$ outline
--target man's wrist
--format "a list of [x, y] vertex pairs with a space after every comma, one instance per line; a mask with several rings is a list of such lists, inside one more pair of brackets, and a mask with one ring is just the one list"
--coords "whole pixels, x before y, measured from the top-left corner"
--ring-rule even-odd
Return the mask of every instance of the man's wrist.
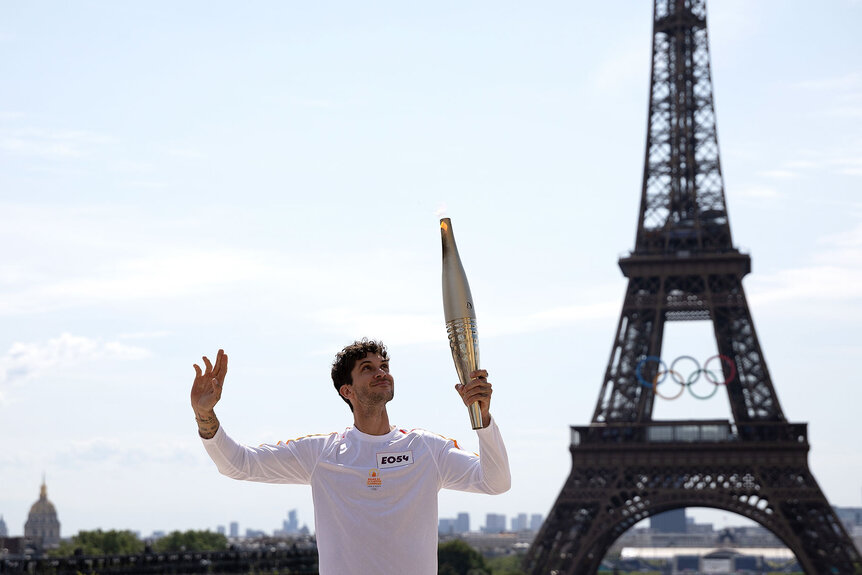
[[210, 439], [214, 437], [219, 427], [219, 421], [214, 412], [215, 411], [203, 412], [199, 412], [195, 411], [195, 421], [197, 422], [199, 434], [203, 439]]

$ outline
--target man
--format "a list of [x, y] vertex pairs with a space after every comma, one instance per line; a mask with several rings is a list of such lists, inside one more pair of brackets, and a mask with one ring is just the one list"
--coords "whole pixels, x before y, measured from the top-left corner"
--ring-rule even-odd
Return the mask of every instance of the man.
[[405, 431], [389, 424], [386, 405], [394, 396], [394, 383], [386, 347], [380, 342], [363, 339], [348, 346], [337, 354], [331, 370], [333, 385], [353, 413], [354, 425], [339, 433], [308, 436], [282, 443], [252, 447], [239, 445], [229, 437], [213, 411], [221, 396], [228, 363], [227, 355], [219, 349], [214, 365], [204, 356], [205, 371], [194, 364], [196, 375], [190, 396], [203, 444], [221, 473], [232, 478], [271, 483], [309, 484], [312, 488], [320, 575], [428, 575], [437, 574], [437, 493], [443, 488], [497, 495], [508, 490], [511, 482], [508, 459], [501, 435], [489, 412], [492, 389], [485, 370], [473, 371], [469, 385], [455, 385], [465, 405], [479, 401], [484, 429], [477, 430], [480, 456], [460, 449], [455, 441], [421, 430]]

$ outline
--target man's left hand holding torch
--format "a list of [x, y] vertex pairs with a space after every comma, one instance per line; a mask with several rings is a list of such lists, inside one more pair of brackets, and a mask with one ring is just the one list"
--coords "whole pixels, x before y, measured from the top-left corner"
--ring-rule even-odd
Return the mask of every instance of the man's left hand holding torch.
[[488, 372], [483, 369], [478, 369], [470, 373], [470, 382], [466, 385], [456, 384], [455, 388], [460, 395], [465, 405], [469, 407], [474, 402], [479, 402], [480, 410], [482, 418], [482, 424], [484, 428], [490, 425], [490, 403], [492, 392], [492, 384], [487, 380]]

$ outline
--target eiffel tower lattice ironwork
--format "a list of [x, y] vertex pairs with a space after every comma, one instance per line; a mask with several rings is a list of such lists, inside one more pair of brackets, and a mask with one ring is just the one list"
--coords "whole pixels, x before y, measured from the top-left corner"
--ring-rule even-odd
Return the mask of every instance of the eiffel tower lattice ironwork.
[[[786, 421], [763, 357], [741, 281], [750, 270], [750, 258], [733, 247], [720, 166], [711, 81], [705, 0], [655, 0], [649, 116], [641, 200], [635, 250], [618, 262], [629, 282], [607, 369], [591, 425], [571, 428], [572, 471], [524, 561], [529, 574], [594, 575], [611, 544], [638, 521], [658, 513], [682, 507], [709, 507], [731, 511], [761, 524], [785, 543], [808, 575], [861, 573], [860, 556], [809, 469], [806, 424]], [[719, 354], [702, 373], [718, 384], [725, 380], [733, 420], [660, 421], [651, 419], [657, 389], [653, 383], [674, 369], [659, 360], [666, 321], [711, 320]]]

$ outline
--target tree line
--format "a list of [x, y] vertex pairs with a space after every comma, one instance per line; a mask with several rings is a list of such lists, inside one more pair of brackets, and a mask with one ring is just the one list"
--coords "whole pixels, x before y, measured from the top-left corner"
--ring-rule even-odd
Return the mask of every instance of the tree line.
[[[135, 555], [149, 552], [154, 553], [163, 553], [187, 551], [203, 552], [208, 551], [223, 551], [229, 548], [226, 535], [209, 531], [190, 530], [184, 532], [176, 531], [151, 542], [141, 540], [134, 532], [127, 530], [112, 530], [104, 531], [100, 529], [91, 531], [82, 531], [71, 538], [61, 542], [59, 547], [50, 551], [48, 555], [54, 557]], [[489, 559], [460, 539], [440, 544], [438, 551], [438, 572], [442, 575], [519, 575], [523, 573], [520, 565], [522, 556], [511, 555]]]
[[112, 530], [104, 531], [99, 529], [92, 531], [82, 531], [68, 540], [63, 540], [57, 548], [48, 552], [49, 556], [58, 557], [67, 557], [75, 555], [97, 556], [104, 555], [132, 555], [147, 552], [171, 552], [187, 550], [202, 551], [220, 551], [228, 548], [228, 542], [225, 535], [208, 531], [189, 530], [184, 532], [176, 531], [151, 542], [141, 540], [134, 532], [127, 530]]

